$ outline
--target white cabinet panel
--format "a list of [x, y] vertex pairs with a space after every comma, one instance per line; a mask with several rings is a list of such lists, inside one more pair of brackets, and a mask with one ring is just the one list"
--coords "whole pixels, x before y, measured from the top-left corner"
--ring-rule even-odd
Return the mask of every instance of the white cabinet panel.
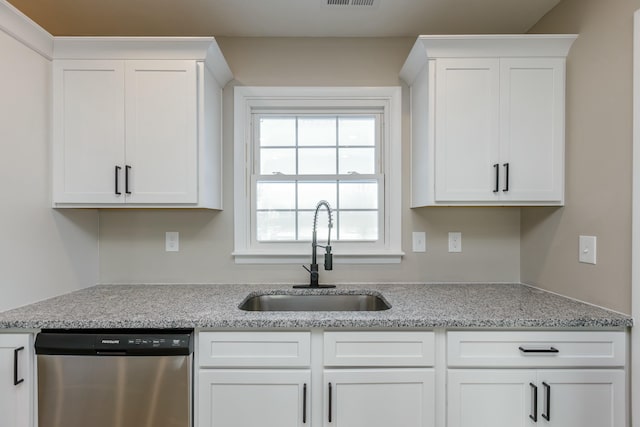
[[433, 427], [435, 422], [435, 386], [434, 371], [430, 369], [360, 369], [356, 370], [324, 370], [324, 395], [327, 396], [324, 407], [324, 426], [329, 427], [385, 427], [392, 426], [415, 427]]
[[123, 203], [125, 198], [122, 170], [124, 166], [124, 114], [124, 61], [65, 60], [67, 61], [54, 61], [53, 70], [54, 89], [53, 100], [54, 129], [53, 144], [53, 161], [54, 179], [53, 198], [58, 203]]
[[201, 427], [246, 427], [250, 426], [273, 427], [296, 427], [307, 425], [310, 421], [309, 403], [310, 395], [310, 370], [211, 370], [200, 370], [198, 402], [199, 411], [197, 425]]
[[449, 331], [447, 335], [447, 350], [448, 366], [453, 367], [620, 367], [624, 366], [626, 356], [625, 333], [610, 331], [578, 331], [574, 332], [558, 331]]
[[35, 410], [33, 403], [33, 362], [32, 337], [28, 334], [0, 334], [0, 426], [29, 427], [33, 425], [32, 421]]
[[529, 415], [534, 414], [533, 401], [535, 388], [530, 385], [536, 381], [535, 371], [521, 370], [503, 370], [448, 370], [448, 389], [447, 394], [448, 420], [447, 427], [522, 427], [535, 425]]
[[498, 61], [494, 59], [444, 59], [436, 61], [435, 139], [435, 151], [436, 158], [435, 169], [436, 201], [485, 201], [491, 193], [494, 170], [492, 165], [497, 162], [499, 151], [498, 129], [499, 77]]
[[324, 366], [433, 366], [435, 358], [434, 332], [409, 332], [405, 331], [391, 332], [324, 332]]
[[545, 370], [538, 372], [539, 403], [541, 419], [547, 422], [549, 426], [566, 427], [622, 427], [626, 426], [625, 413], [625, 376], [623, 370]]
[[128, 178], [128, 188], [127, 201], [133, 203], [196, 203], [198, 195], [197, 126], [196, 66], [195, 61], [126, 61], [126, 165], [130, 168]]
[[204, 367], [309, 367], [311, 358], [310, 337], [310, 332], [200, 332], [199, 337], [199, 366]]
[[540, 200], [555, 201], [559, 202], [563, 200], [564, 177], [564, 81], [565, 69], [564, 60], [559, 58], [502, 58], [500, 64], [501, 88], [500, 86], [501, 124], [500, 140], [502, 144], [500, 161], [503, 175], [501, 192], [504, 198], [515, 201]]

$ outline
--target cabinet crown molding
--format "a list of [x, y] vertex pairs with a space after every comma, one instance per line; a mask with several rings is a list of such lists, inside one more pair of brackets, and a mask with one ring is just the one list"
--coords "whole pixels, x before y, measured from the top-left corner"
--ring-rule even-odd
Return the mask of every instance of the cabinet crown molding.
[[411, 85], [420, 71], [430, 58], [462, 58], [529, 57], [566, 57], [572, 44], [578, 36], [574, 34], [561, 34], [555, 35], [543, 34], [509, 35], [498, 34], [500, 35], [423, 35], [418, 37], [407, 59], [400, 72], [400, 76], [407, 84]]
[[167, 60], [171, 59], [203, 61], [222, 88], [234, 77], [214, 37], [54, 37], [53, 59], [107, 59], [130, 60]]

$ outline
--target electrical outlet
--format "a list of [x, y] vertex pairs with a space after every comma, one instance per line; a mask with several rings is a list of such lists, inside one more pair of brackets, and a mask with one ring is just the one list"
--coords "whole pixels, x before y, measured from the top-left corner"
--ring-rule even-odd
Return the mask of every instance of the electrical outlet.
[[594, 236], [584, 236], [580, 235], [579, 238], [579, 262], [584, 263], [592, 264], [596, 265], [597, 246], [597, 238]]
[[413, 247], [413, 252], [426, 252], [426, 233], [424, 232], [413, 232], [412, 235], [413, 242], [412, 249]]
[[179, 232], [166, 232], [165, 243], [165, 251], [170, 252], [178, 252], [179, 250]]
[[449, 232], [448, 235], [449, 239], [448, 240], [449, 252], [453, 253], [457, 253], [462, 252], [462, 236], [461, 232]]

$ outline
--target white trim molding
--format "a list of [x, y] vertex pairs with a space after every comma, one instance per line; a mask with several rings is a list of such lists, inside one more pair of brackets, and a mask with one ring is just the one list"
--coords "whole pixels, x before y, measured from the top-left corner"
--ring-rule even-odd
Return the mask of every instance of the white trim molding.
[[47, 59], [51, 60], [53, 56], [54, 37], [33, 21], [5, 0], [0, 0], [0, 29], [7, 34]]
[[[632, 201], [632, 315], [634, 319], [640, 318], [640, 9], [634, 15], [633, 54], [633, 159]], [[631, 422], [633, 427], [640, 427], [640, 327], [631, 328], [631, 355], [630, 359], [631, 377], [631, 394], [628, 405], [631, 409]]]
[[339, 244], [334, 244], [335, 263], [355, 264], [378, 263], [400, 263], [403, 255], [401, 247], [401, 144], [401, 87], [235, 87], [234, 92], [234, 237], [235, 250], [232, 254], [236, 263], [256, 263], [265, 264], [280, 263], [293, 264], [307, 261], [310, 255], [310, 249], [301, 253], [300, 244], [290, 245], [283, 244], [279, 249], [262, 250], [252, 245], [251, 232], [250, 188], [251, 182], [251, 113], [257, 108], [293, 106], [320, 108], [325, 107], [329, 108], [374, 106], [384, 109], [384, 131], [383, 155], [385, 168], [384, 243], [375, 247], [348, 247], [348, 242], [341, 248]]
[[94, 60], [117, 59], [126, 60], [130, 59], [139, 60], [167, 60], [167, 59], [204, 61], [206, 65], [219, 85], [223, 87], [234, 77], [214, 37], [55, 37], [54, 41], [53, 58], [58, 59], [81, 59]]

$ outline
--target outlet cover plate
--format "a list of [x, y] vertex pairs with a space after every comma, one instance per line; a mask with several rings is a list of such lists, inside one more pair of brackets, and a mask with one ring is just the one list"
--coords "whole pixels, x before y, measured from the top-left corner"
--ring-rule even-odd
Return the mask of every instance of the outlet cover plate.
[[412, 238], [413, 242], [412, 248], [413, 252], [426, 252], [426, 233], [424, 232], [415, 232], [415, 230], [412, 234]]
[[585, 236], [581, 235], [579, 238], [579, 262], [583, 263], [592, 264], [596, 265], [597, 247], [597, 238], [594, 236]]
[[461, 241], [462, 237], [462, 233], [460, 232], [449, 232], [448, 235], [448, 251], [452, 253], [457, 253], [462, 252], [462, 243]]

